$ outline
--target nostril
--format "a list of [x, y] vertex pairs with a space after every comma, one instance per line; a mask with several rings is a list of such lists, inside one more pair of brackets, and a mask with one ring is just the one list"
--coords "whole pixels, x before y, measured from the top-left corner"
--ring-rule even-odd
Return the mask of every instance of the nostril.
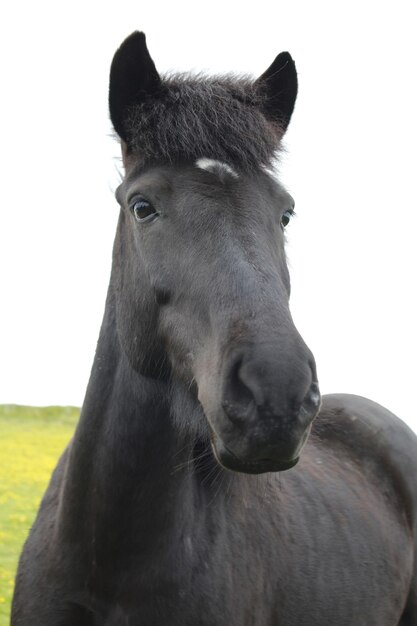
[[317, 382], [313, 382], [310, 387], [302, 404], [306, 407], [310, 407], [313, 409], [317, 409], [321, 402], [321, 397], [319, 387]]
[[168, 304], [171, 298], [171, 294], [169, 290], [161, 287], [156, 287], [155, 290], [154, 294], [156, 303], [161, 306]]
[[232, 421], [241, 421], [246, 419], [254, 406], [254, 399], [251, 391], [245, 382], [243, 361], [243, 357], [238, 357], [230, 368], [226, 377], [222, 407]]
[[302, 403], [298, 416], [299, 420], [303, 423], [308, 424], [313, 420], [317, 413], [320, 407], [321, 403], [321, 396], [317, 382], [313, 382], [310, 387]]

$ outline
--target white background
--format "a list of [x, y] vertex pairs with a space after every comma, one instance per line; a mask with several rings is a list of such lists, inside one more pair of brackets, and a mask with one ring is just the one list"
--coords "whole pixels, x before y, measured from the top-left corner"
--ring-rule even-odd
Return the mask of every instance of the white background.
[[135, 28], [144, 30], [158, 70], [195, 70], [262, 73], [280, 50], [289, 50], [297, 63], [300, 87], [296, 109], [286, 140], [287, 153], [280, 168], [280, 178], [294, 196], [298, 215], [289, 228], [288, 251], [293, 283], [292, 310], [297, 326], [316, 356], [322, 392], [345, 391], [368, 396], [392, 409], [417, 430], [415, 300], [416, 249], [417, 51], [413, 2], [297, 2], [183, 2], [61, 2], [9, 2], [0, 19], [1, 107], [0, 304], [0, 403], [81, 405], [95, 349], [110, 269], [111, 249], [118, 210], [112, 194], [119, 181], [119, 147], [112, 138], [107, 109], [108, 69], [115, 49]]

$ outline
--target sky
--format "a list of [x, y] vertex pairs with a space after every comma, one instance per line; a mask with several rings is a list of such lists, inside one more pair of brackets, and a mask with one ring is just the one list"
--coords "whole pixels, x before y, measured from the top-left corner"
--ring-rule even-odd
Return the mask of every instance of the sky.
[[416, 78], [417, 48], [413, 2], [299, 2], [187, 2], [82, 2], [62, 3], [41, 1], [8, 3], [0, 17], [0, 56], [2, 83], [0, 246], [0, 403], [82, 405], [104, 307], [118, 207], [113, 194], [122, 173], [118, 144], [112, 136], [107, 107], [108, 73], [114, 51], [132, 30], [144, 30], [158, 71], [241, 72], [259, 76], [281, 50], [288, 50], [296, 61], [299, 77], [299, 95], [277, 175], [295, 199], [297, 216], [288, 229], [288, 254], [292, 278], [291, 310], [298, 328], [316, 357], [322, 393], [347, 392], [368, 396], [398, 414], [417, 431], [415, 403], [416, 377], [416, 185], [417, 107]]

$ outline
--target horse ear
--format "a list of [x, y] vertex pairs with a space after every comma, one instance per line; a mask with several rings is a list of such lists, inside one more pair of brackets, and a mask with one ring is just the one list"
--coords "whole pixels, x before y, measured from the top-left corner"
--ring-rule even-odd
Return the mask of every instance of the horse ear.
[[109, 93], [109, 103], [110, 117], [115, 130], [123, 141], [127, 142], [127, 136], [125, 128], [125, 123], [129, 108], [140, 103], [157, 92], [160, 87], [161, 81], [153, 61], [147, 49], [145, 34], [142, 32], [134, 31], [122, 44], [115, 54], [111, 65]]
[[298, 86], [297, 75], [295, 64], [292, 58], [288, 52], [281, 52], [275, 59], [269, 68], [259, 77], [255, 83], [259, 91], [265, 98], [262, 103], [262, 108], [264, 113], [267, 118], [279, 124], [285, 133], [292, 115], [297, 95]]

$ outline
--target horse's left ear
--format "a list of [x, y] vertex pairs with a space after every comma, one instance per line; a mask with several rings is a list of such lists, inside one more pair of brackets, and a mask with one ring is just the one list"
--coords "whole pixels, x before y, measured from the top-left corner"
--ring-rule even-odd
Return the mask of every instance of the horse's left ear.
[[295, 64], [292, 58], [288, 52], [281, 52], [275, 59], [271, 65], [257, 80], [255, 84], [259, 91], [265, 98], [262, 103], [262, 110], [267, 118], [279, 124], [284, 132], [287, 128], [293, 112], [298, 90], [297, 74]]
[[115, 130], [124, 143], [128, 141], [125, 125], [131, 107], [140, 104], [145, 100], [154, 96], [160, 88], [161, 80], [147, 48], [145, 33], [136, 31], [127, 38], [116, 52], [113, 59], [110, 72], [109, 101], [110, 116]]

